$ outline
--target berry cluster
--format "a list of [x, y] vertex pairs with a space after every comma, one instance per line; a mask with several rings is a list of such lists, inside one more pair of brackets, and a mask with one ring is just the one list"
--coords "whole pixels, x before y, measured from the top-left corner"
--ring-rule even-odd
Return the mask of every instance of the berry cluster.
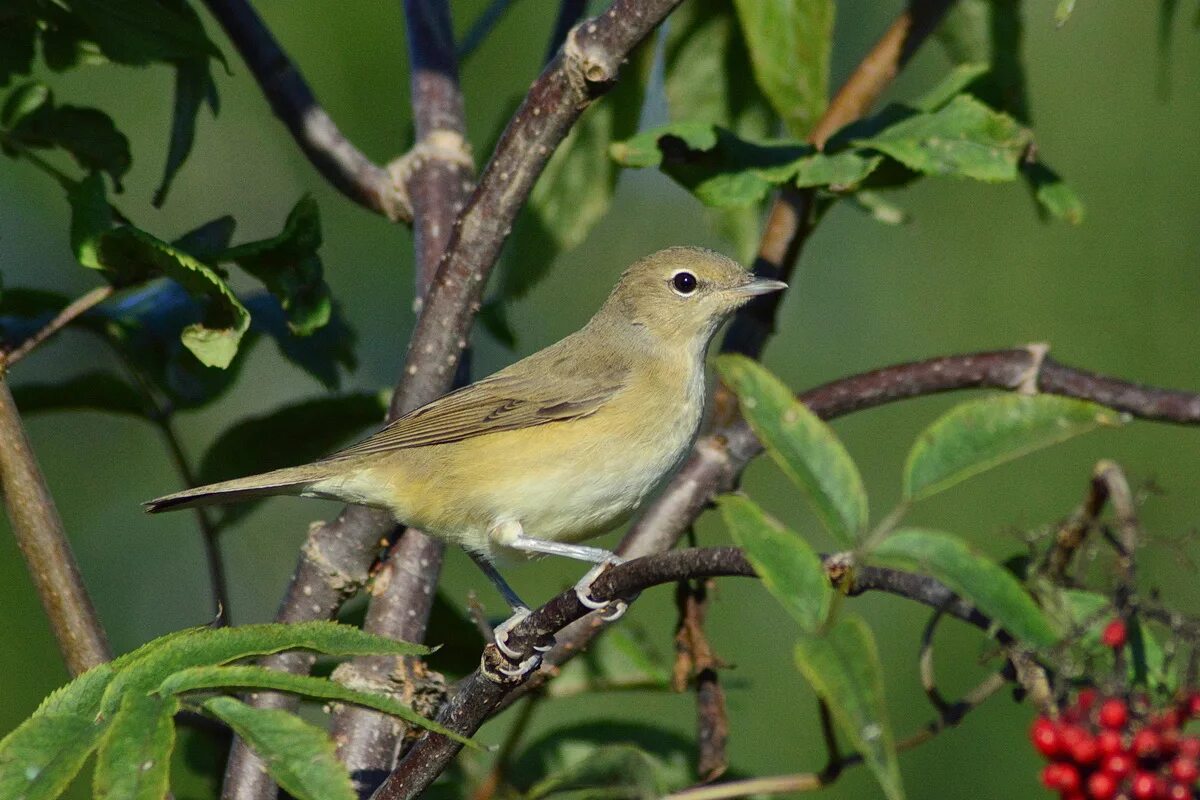
[[[1183, 734], [1182, 727], [1191, 719], [1200, 718], [1200, 693], [1194, 692], [1168, 707], [1155, 709], [1143, 694], [1132, 698], [1099, 696], [1094, 688], [1079, 690], [1074, 703], [1062, 710], [1057, 720], [1039, 715], [1029, 732], [1035, 748], [1051, 762], [1041, 772], [1041, 782], [1065, 800], [1193, 800], [1200, 797], [1196, 790], [1200, 772], [1200, 737]], [[1116, 651], [1123, 647], [1126, 639], [1125, 623], [1115, 619], [1102, 631], [1101, 642]]]

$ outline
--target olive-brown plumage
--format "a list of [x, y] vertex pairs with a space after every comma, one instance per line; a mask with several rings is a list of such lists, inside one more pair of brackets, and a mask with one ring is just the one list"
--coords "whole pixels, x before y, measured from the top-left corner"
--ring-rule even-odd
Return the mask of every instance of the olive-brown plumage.
[[570, 545], [608, 529], [632, 512], [685, 455], [699, 429], [705, 401], [705, 357], [708, 344], [723, 319], [753, 296], [783, 288], [781, 282], [756, 279], [728, 258], [704, 249], [676, 246], [638, 260], [623, 275], [602, 308], [581, 330], [493, 375], [409, 413], [363, 441], [312, 464], [187, 490], [146, 503], [154, 512], [274, 494], [317, 496], [385, 508], [401, 523], [413, 525], [488, 559], [508, 549], [534, 553], [556, 553], [594, 560], [599, 550]]

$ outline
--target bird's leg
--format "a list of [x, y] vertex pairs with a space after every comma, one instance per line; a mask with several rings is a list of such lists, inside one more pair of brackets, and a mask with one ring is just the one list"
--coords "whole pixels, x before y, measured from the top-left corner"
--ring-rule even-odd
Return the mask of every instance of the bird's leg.
[[[485, 556], [468, 550], [471, 558], [492, 583], [512, 610], [512, 615], [493, 630], [493, 637], [498, 649], [507, 657], [514, 661], [520, 661], [522, 654], [509, 647], [507, 641], [509, 632], [518, 624], [531, 614], [530, 608], [500, 574], [493, 564]], [[545, 652], [551, 649], [551, 644], [533, 645], [534, 651]], [[530, 662], [533, 667], [536, 656], [525, 660]]]
[[595, 564], [575, 586], [576, 595], [582, 604], [591, 609], [612, 608], [607, 614], [601, 617], [606, 621], [614, 621], [623, 615], [629, 605], [623, 598], [603, 603], [592, 598], [591, 589], [594, 582], [605, 569], [623, 562], [623, 558], [611, 551], [601, 548], [539, 539], [526, 536], [518, 522], [507, 522], [493, 528], [493, 538], [499, 543], [507, 547], [525, 552], [560, 556], [588, 562]]

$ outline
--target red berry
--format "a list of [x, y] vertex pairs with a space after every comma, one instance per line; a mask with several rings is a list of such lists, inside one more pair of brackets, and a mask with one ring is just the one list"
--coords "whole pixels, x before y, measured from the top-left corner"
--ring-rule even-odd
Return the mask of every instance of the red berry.
[[1109, 774], [1119, 780], [1131, 774], [1134, 768], [1134, 762], [1131, 756], [1125, 753], [1116, 753], [1108, 756], [1103, 762], [1102, 768], [1104, 772]]
[[1100, 758], [1100, 752], [1095, 738], [1087, 734], [1072, 743], [1069, 752], [1072, 759], [1076, 764], [1083, 765], [1089, 765], [1094, 763]]
[[1106, 772], [1095, 772], [1088, 778], [1087, 785], [1087, 790], [1089, 795], [1092, 800], [1110, 800], [1115, 796], [1118, 786], [1118, 780]]
[[1097, 693], [1095, 689], [1090, 687], [1086, 687], [1078, 692], [1075, 703], [1075, 708], [1079, 711], [1081, 715], [1087, 715], [1093, 707], [1097, 698]]
[[1123, 752], [1125, 747], [1122, 735], [1116, 731], [1112, 730], [1101, 730], [1096, 737], [1097, 745], [1102, 756], [1109, 756], [1114, 754]]
[[1030, 738], [1036, 749], [1043, 755], [1049, 758], [1055, 756], [1060, 750], [1060, 741], [1057, 725], [1046, 717], [1039, 716], [1035, 721], [1030, 730]]
[[1189, 716], [1194, 717], [1200, 717], [1200, 692], [1192, 692], [1187, 699], [1187, 708]]
[[1074, 766], [1061, 762], [1057, 762], [1046, 765], [1041, 772], [1041, 781], [1047, 788], [1065, 793], [1077, 791], [1080, 785], [1079, 773]]
[[1091, 738], [1089, 733], [1086, 728], [1078, 724], [1061, 724], [1059, 727], [1059, 734], [1062, 750], [1068, 752], [1078, 744], [1087, 739]]
[[1133, 778], [1131, 785], [1131, 792], [1134, 800], [1160, 800], [1164, 796], [1166, 787], [1164, 781], [1155, 774], [1148, 772], [1138, 772]]
[[1179, 742], [1178, 751], [1180, 756], [1195, 760], [1200, 758], [1200, 738], [1193, 736], [1183, 737]]
[[1124, 701], [1116, 698], [1112, 698], [1105, 701], [1101, 706], [1098, 713], [1099, 722], [1103, 727], [1111, 729], [1120, 729], [1124, 727], [1128, 719], [1128, 710]]
[[1179, 731], [1177, 727], [1171, 727], [1162, 731], [1160, 735], [1160, 747], [1162, 755], [1167, 756], [1173, 756], [1178, 750], [1180, 739]]
[[1193, 796], [1191, 789], [1186, 785], [1178, 783], [1174, 783], [1169, 786], [1165, 795], [1166, 800], [1192, 800]]
[[1134, 754], [1140, 758], [1151, 758], [1156, 756], [1160, 753], [1161, 747], [1161, 738], [1157, 732], [1148, 728], [1143, 728], [1135, 733], [1132, 740], [1132, 749]]
[[1152, 725], [1158, 730], [1163, 731], [1179, 727], [1181, 722], [1179, 710], [1173, 708], [1168, 708], [1153, 717]]
[[1170, 770], [1171, 776], [1176, 782], [1189, 785], [1195, 783], [1200, 776], [1200, 768], [1195, 760], [1183, 757], [1180, 757], [1173, 760], [1170, 765]]
[[1101, 635], [1101, 642], [1106, 646], [1113, 649], [1120, 649], [1125, 645], [1127, 636], [1126, 626], [1123, 620], [1119, 619], [1114, 619], [1105, 626]]

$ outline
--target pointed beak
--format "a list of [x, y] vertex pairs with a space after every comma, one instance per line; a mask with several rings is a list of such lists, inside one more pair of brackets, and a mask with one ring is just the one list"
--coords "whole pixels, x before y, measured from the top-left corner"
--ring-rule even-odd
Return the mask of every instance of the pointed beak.
[[788, 288], [787, 284], [781, 281], [777, 280], [762, 278], [755, 278], [742, 285], [735, 288], [734, 292], [743, 296], [752, 297], [777, 292]]

